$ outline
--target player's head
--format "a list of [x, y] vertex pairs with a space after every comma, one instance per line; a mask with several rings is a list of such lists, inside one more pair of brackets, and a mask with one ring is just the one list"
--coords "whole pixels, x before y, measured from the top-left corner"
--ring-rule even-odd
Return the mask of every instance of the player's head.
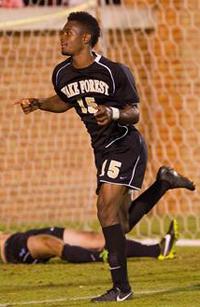
[[91, 15], [89, 13], [80, 11], [81, 12], [73, 12], [68, 16], [68, 20], [63, 29], [61, 36], [61, 40], [62, 54], [66, 55], [70, 55], [72, 56], [77, 53], [81, 51], [84, 47], [94, 47], [98, 41], [100, 34], [100, 28], [98, 23], [96, 19]]

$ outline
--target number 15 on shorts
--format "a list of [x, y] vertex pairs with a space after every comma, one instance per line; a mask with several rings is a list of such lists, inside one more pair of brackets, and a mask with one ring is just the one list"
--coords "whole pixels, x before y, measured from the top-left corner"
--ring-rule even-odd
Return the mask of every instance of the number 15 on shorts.
[[104, 176], [105, 174], [106, 173], [109, 178], [113, 178], [114, 179], [118, 177], [120, 170], [120, 168], [122, 164], [121, 162], [115, 160], [111, 160], [109, 166], [108, 165], [108, 169], [105, 173], [105, 170], [108, 160], [105, 160], [102, 165], [101, 173], [100, 176]]

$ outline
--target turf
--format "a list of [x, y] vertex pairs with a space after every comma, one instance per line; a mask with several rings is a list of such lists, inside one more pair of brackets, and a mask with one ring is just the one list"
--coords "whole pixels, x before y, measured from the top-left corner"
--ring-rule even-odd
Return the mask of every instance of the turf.
[[[89, 297], [100, 294], [110, 287], [110, 282], [107, 265], [102, 263], [80, 264], [72, 264], [61, 262], [58, 260], [52, 260], [48, 264], [42, 265], [10, 265], [0, 264], [0, 307], [13, 306], [53, 306], [57, 307], [62, 306], [93, 306], [96, 304], [90, 302]], [[200, 306], [200, 267], [199, 254], [200, 248], [179, 247], [177, 250], [177, 256], [175, 260], [159, 261], [155, 259], [135, 258], [128, 261], [130, 281], [134, 289], [134, 300], [120, 303], [120, 306], [133, 306], [174, 307], [178, 306], [183, 307], [196, 306]], [[116, 306], [116, 303], [101, 303], [97, 306]]]

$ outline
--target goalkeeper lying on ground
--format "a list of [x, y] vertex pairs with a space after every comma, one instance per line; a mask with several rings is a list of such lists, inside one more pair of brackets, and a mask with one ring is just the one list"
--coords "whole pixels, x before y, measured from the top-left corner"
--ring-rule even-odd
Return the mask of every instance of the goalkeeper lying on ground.
[[[0, 257], [4, 263], [22, 263], [26, 264], [37, 263], [44, 263], [55, 256], [69, 262], [76, 263], [93, 262], [107, 260], [107, 253], [104, 249], [104, 238], [102, 234], [86, 231], [78, 231], [66, 228], [52, 227], [53, 228], [34, 229], [19, 233], [7, 234], [0, 233]], [[161, 259], [170, 259], [174, 257], [174, 246], [178, 236], [177, 229], [177, 223], [174, 219], [170, 224], [169, 229], [165, 237], [159, 243], [151, 245], [146, 245], [126, 238], [126, 249], [127, 257], [151, 257]]]

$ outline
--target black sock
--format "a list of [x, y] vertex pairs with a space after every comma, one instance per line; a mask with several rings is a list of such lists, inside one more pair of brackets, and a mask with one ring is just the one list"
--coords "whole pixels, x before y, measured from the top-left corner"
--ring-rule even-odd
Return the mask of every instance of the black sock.
[[72, 245], [65, 244], [62, 251], [61, 259], [67, 261], [74, 263], [94, 262], [101, 261], [103, 260], [99, 257], [100, 253], [101, 252], [96, 252], [83, 248], [79, 246], [70, 246]]
[[129, 211], [129, 231], [140, 221], [143, 216], [149, 212], [160, 199], [166, 192], [169, 188], [169, 184], [166, 182], [162, 181], [156, 181], [146, 190], [137, 198], [133, 201], [132, 200], [131, 205]]
[[159, 244], [149, 245], [143, 244], [139, 242], [132, 240], [126, 240], [126, 253], [127, 257], [153, 257], [157, 258], [160, 254], [160, 248]]
[[130, 286], [128, 280], [127, 268], [126, 251], [126, 246], [125, 237], [122, 231], [121, 226], [120, 224], [110, 226], [106, 227], [103, 228], [104, 238], [105, 236], [106, 247], [108, 251], [108, 260], [110, 267], [113, 284], [114, 287], [118, 287], [120, 289], [124, 292], [128, 292], [130, 290]]

